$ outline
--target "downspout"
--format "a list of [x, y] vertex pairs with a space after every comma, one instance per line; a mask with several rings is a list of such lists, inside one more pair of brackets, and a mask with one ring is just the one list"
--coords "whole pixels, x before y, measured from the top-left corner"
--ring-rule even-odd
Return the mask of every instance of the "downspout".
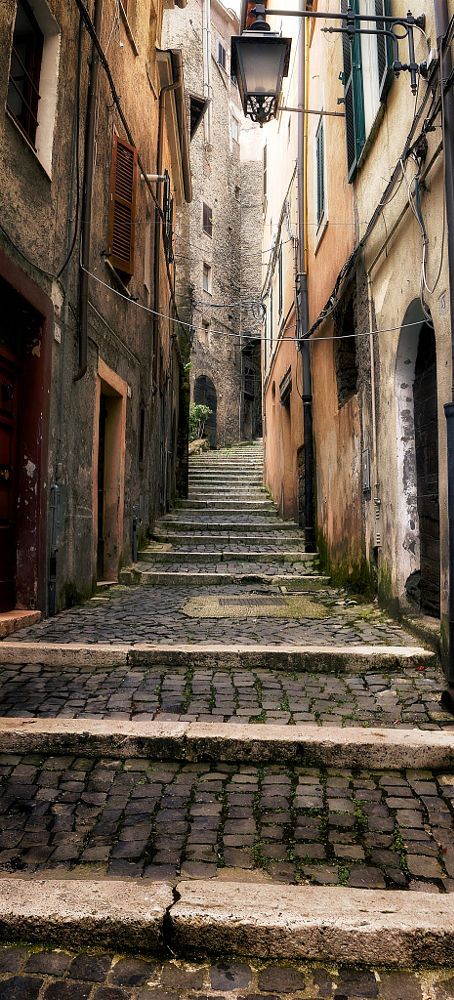
[[[88, 361], [88, 297], [90, 262], [90, 252], [92, 221], [92, 210], [95, 156], [96, 110], [98, 94], [99, 68], [99, 56], [94, 40], [92, 46], [89, 84], [87, 96], [86, 135], [85, 141], [83, 193], [81, 211], [81, 248], [79, 286], [79, 308], [78, 343], [79, 347], [78, 370], [74, 378], [75, 382], [83, 378], [87, 371]], [[101, 33], [103, 0], [95, 0], [93, 23], [96, 35], [99, 39]]]
[[[160, 295], [161, 253], [161, 235], [162, 229], [160, 199], [158, 197], [155, 211], [154, 272], [153, 295], [153, 305], [155, 312], [159, 314]], [[181, 70], [176, 81], [161, 88], [159, 96], [157, 152], [156, 163], [156, 175], [162, 176], [163, 150], [164, 124], [165, 99], [167, 95], [178, 90], [182, 84]], [[160, 317], [155, 314], [154, 329], [154, 347], [158, 358]], [[159, 384], [159, 375], [158, 366], [156, 363], [156, 391]]]
[[[310, 358], [310, 346], [306, 336], [309, 324], [307, 270], [305, 255], [306, 237], [305, 212], [306, 198], [306, 153], [305, 130], [306, 86], [307, 40], [306, 17], [301, 19], [301, 32], [299, 53], [298, 82], [298, 108], [303, 109], [298, 115], [298, 140], [297, 163], [298, 193], [298, 229], [300, 264], [299, 287], [299, 325], [298, 338], [302, 361], [304, 449], [304, 523], [306, 551], [315, 551], [314, 498], [314, 467], [312, 393]], [[306, 6], [305, 0], [300, 0], [302, 12]]]
[[[439, 59], [439, 69], [443, 116], [444, 174], [446, 209], [449, 274], [451, 336], [451, 369], [452, 399], [454, 400], [454, 95], [452, 87], [444, 95], [444, 83], [450, 77], [452, 69], [452, 60], [450, 47], [444, 48], [444, 39], [450, 21], [447, 0], [434, 0], [435, 20]], [[448, 498], [449, 560], [449, 587], [448, 610], [449, 632], [448, 639], [447, 688], [442, 695], [442, 707], [454, 714], [454, 401], [444, 407], [447, 424]]]

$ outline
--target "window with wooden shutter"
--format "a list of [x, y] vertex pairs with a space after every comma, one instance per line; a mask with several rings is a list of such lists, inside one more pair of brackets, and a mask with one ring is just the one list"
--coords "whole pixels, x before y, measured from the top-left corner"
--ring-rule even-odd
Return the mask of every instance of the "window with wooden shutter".
[[[361, 49], [360, 35], [356, 33], [352, 43], [347, 35], [343, 33], [343, 54], [344, 68], [343, 73], [347, 147], [348, 177], [349, 181], [353, 180], [356, 172], [358, 161], [365, 144], [365, 123]], [[351, 5], [354, 14], [359, 14], [359, 0], [352, 0]], [[348, 0], [341, 0], [341, 13], [347, 13], [348, 5]]]
[[134, 271], [135, 224], [137, 181], [137, 150], [127, 142], [114, 134], [110, 186], [109, 241], [109, 257], [113, 266], [122, 276], [131, 277]]
[[[387, 36], [383, 34], [377, 34], [377, 41], [378, 70], [379, 82], [379, 95], [381, 103], [385, 100], [393, 78], [393, 73], [392, 66], [394, 59], [393, 47], [392, 40]], [[375, 12], [376, 16], [391, 16], [390, 4], [390, 0], [375, 0]], [[376, 25], [377, 32], [385, 30], [385, 22], [378, 21]]]

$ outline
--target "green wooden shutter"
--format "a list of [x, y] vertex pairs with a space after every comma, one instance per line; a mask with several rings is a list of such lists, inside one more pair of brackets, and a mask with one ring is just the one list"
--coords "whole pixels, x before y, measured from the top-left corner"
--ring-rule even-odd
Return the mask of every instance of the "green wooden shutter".
[[316, 135], [316, 180], [317, 184], [316, 201], [316, 215], [317, 225], [319, 225], [323, 217], [325, 209], [325, 195], [324, 150], [324, 122], [321, 118]]
[[[360, 36], [356, 34], [351, 44], [348, 36], [345, 33], [342, 37], [343, 41], [343, 52], [344, 68], [343, 73], [347, 147], [348, 177], [350, 183], [355, 177], [358, 161], [365, 144], [365, 122], [361, 48]], [[351, 6], [355, 14], [359, 14], [359, 0], [352, 0]], [[347, 14], [348, 0], [341, 0], [341, 11]]]
[[[379, 93], [381, 103], [385, 100], [394, 76], [392, 66], [394, 58], [392, 40], [387, 36], [378, 34], [377, 39], [378, 71], [379, 79]], [[390, 16], [391, 12], [390, 7], [390, 0], [375, 0], [375, 12], [377, 16]], [[377, 22], [377, 32], [385, 28], [385, 22]]]

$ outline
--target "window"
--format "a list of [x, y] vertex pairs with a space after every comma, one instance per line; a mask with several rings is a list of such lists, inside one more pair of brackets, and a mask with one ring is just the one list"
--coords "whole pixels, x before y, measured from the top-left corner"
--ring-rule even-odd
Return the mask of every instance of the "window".
[[269, 333], [270, 355], [270, 359], [273, 352], [274, 330], [274, 297], [272, 289], [270, 295], [269, 320]]
[[325, 148], [324, 125], [324, 119], [321, 118], [317, 129], [315, 145], [316, 159], [316, 217], [317, 227], [320, 226], [325, 214]]
[[203, 262], [203, 290], [207, 293], [211, 295], [212, 287], [212, 273], [211, 266]]
[[239, 143], [240, 139], [240, 127], [239, 120], [232, 113], [230, 121], [230, 131], [232, 139], [238, 143]]
[[278, 304], [279, 318], [282, 314], [283, 304], [283, 263], [282, 242], [279, 247], [278, 266]]
[[203, 202], [203, 231], [210, 237], [212, 237], [213, 230], [212, 215], [212, 210], [210, 206]]
[[44, 38], [32, 11], [27, 2], [18, 2], [13, 38], [7, 100], [8, 109], [34, 148], [38, 123], [38, 108], [40, 99], [39, 88]]
[[45, 0], [33, 0], [33, 6], [26, 0], [18, 0], [12, 41], [10, 66], [6, 104], [7, 111], [34, 150], [43, 167], [51, 175], [53, 139], [56, 114], [60, 35], [60, 30]]
[[263, 148], [263, 198], [266, 199], [267, 195], [267, 145], [265, 144]]
[[[391, 67], [393, 61], [392, 42], [384, 35], [362, 35], [356, 34], [351, 45], [347, 36], [343, 35], [343, 57], [344, 65], [343, 74], [347, 145], [348, 177], [351, 182], [354, 178], [358, 163], [381, 103], [385, 101], [393, 75]], [[390, 0], [352, 0], [352, 9], [355, 14], [370, 14], [374, 16], [390, 16]], [[346, 13], [348, 0], [342, 0], [342, 11]], [[377, 21], [377, 28], [379, 32], [384, 26], [384, 22]]]
[[108, 252], [110, 260], [114, 268], [122, 275], [123, 279], [131, 277], [134, 271], [135, 227], [136, 196], [137, 188], [137, 152], [135, 148], [114, 133], [110, 185], [110, 198]]
[[221, 42], [218, 42], [218, 58], [217, 60], [219, 65], [226, 71], [226, 50], [224, 46]]

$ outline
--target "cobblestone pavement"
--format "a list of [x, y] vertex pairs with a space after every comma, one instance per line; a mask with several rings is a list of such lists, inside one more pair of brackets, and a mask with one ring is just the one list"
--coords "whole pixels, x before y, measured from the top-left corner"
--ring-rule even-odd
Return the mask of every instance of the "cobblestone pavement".
[[0, 716], [26, 716], [152, 720], [164, 719], [207, 722], [250, 722], [352, 726], [416, 726], [422, 729], [434, 729], [454, 725], [454, 719], [439, 710], [439, 695], [444, 683], [441, 672], [433, 668], [407, 669], [401, 674], [367, 673], [363, 675], [288, 674], [270, 670], [235, 670], [229, 671], [205, 669], [183, 670], [120, 666], [108, 669], [85, 666], [67, 666], [58, 668], [36, 664], [0, 666]]
[[454, 774], [437, 774], [425, 771], [379, 772], [273, 766], [255, 767], [215, 764], [152, 763], [143, 759], [120, 761], [69, 756], [4, 755], [0, 756], [0, 872], [70, 871], [76, 877], [84, 874], [176, 880], [181, 876], [198, 877], [231, 876], [232, 871], [254, 871], [264, 878], [291, 883], [454, 892]]
[[[311, 594], [311, 599], [317, 601], [328, 616], [322, 620], [273, 618], [190, 618], [183, 611], [189, 599], [209, 596], [209, 587], [183, 587], [167, 588], [115, 586], [109, 593], [17, 633], [8, 641], [27, 641], [103, 643], [124, 642], [130, 644], [144, 642], [168, 644], [172, 642], [236, 644], [254, 645], [258, 642], [275, 646], [283, 645], [358, 644], [419, 645], [418, 641], [409, 636], [397, 623], [371, 605], [355, 604], [332, 590], [322, 594]], [[280, 595], [278, 587], [265, 586], [261, 588], [245, 585], [222, 587], [222, 596]]]
[[280, 964], [222, 958], [213, 963], [199, 961], [191, 963], [142, 957], [129, 957], [92, 951], [78, 952], [0, 945], [0, 1000], [137, 1000], [219, 1000], [222, 996], [229, 1000], [277, 1000], [284, 997], [288, 1000], [370, 1000], [452, 1000], [454, 996], [454, 970], [411, 972], [393, 972], [381, 969], [358, 969], [302, 964]]

